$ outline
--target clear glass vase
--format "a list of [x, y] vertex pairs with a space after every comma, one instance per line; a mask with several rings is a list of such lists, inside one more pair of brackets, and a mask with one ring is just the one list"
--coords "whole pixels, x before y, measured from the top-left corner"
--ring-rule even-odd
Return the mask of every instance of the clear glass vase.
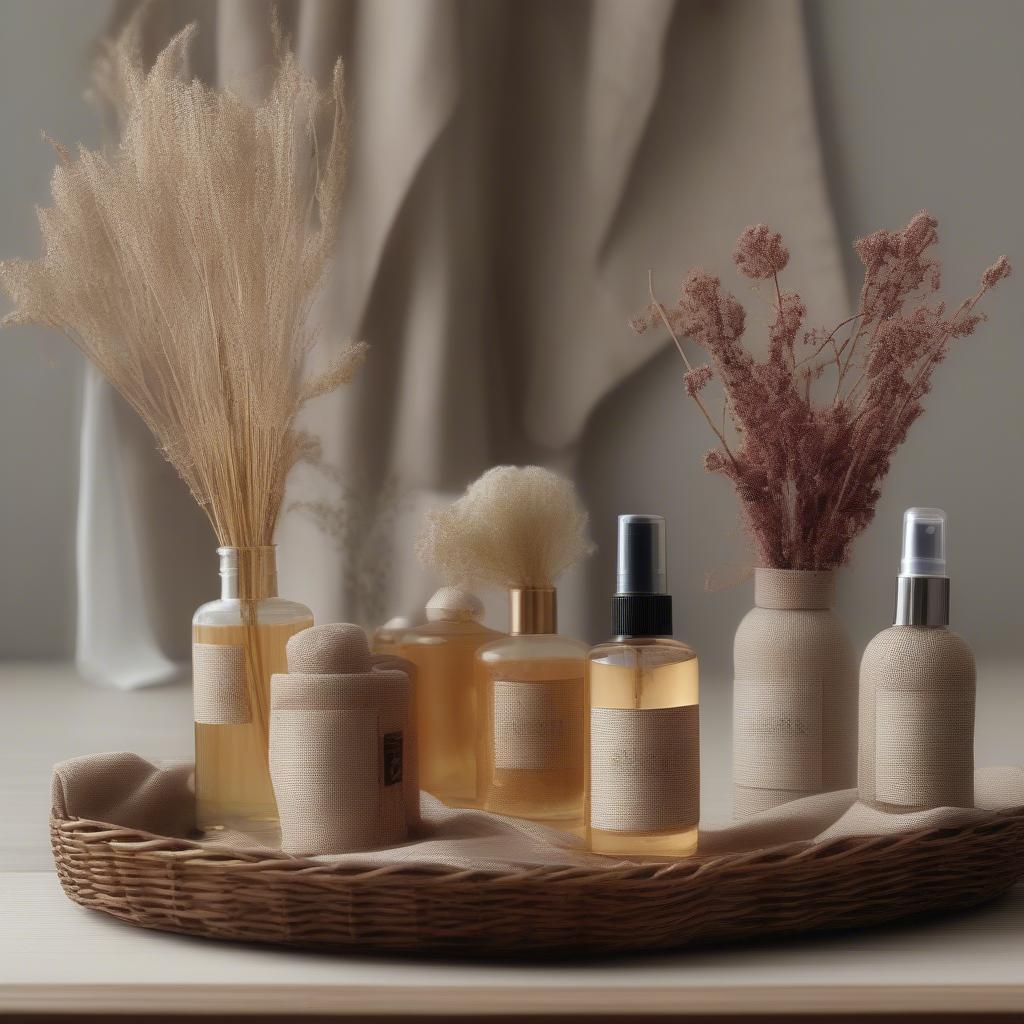
[[275, 547], [250, 548], [219, 547], [221, 599], [201, 605], [193, 619], [193, 667], [195, 719], [195, 779], [197, 827], [204, 830], [234, 828], [249, 831], [277, 824], [277, 812], [268, 767], [271, 674], [287, 671], [286, 646], [289, 637], [314, 623], [307, 606], [278, 597]]

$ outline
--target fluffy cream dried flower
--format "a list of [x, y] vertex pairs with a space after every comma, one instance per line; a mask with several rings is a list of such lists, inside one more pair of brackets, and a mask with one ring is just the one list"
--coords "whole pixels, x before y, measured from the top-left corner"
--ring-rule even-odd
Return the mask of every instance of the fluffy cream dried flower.
[[421, 561], [453, 584], [489, 583], [511, 588], [551, 586], [559, 574], [594, 549], [587, 535], [588, 515], [580, 502], [573, 483], [548, 470], [534, 466], [498, 466], [487, 471], [468, 487], [464, 496], [445, 509], [429, 513], [416, 546]]
[[147, 75], [138, 65], [129, 34], [106, 56], [114, 73], [110, 88], [123, 106], [123, 137], [111, 155], [80, 149], [73, 159], [63, 150], [52, 180], [53, 206], [38, 212], [45, 247], [42, 260], [0, 263], [0, 281], [18, 307], [4, 322], [45, 324], [61, 331], [97, 366], [141, 416], [210, 519], [220, 544], [249, 547], [271, 544], [289, 470], [311, 447], [295, 422], [304, 403], [352, 379], [366, 346], [350, 346], [319, 376], [307, 381], [304, 361], [315, 339], [305, 322], [333, 243], [344, 176], [345, 128], [341, 66], [336, 64], [329, 88], [323, 91], [280, 46], [268, 96], [255, 106], [229, 91], [217, 91], [183, 77], [194, 25], [172, 39]]

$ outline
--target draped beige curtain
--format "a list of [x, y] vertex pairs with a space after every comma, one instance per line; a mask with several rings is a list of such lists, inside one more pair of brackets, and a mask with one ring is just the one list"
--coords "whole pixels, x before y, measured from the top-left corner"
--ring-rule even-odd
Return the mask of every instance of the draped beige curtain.
[[[366, 339], [373, 351], [356, 385], [309, 408], [308, 427], [321, 436], [327, 467], [297, 469], [278, 537], [282, 594], [310, 604], [319, 620], [373, 622], [418, 609], [437, 584], [416, 567], [411, 544], [422, 508], [452, 494], [492, 463], [536, 461], [573, 473], [580, 440], [595, 404], [655, 352], [657, 340], [631, 338], [625, 322], [643, 300], [648, 268], [664, 269], [663, 292], [676, 286], [667, 274], [727, 249], [745, 223], [769, 217], [803, 259], [800, 289], [828, 308], [843, 308], [842, 274], [824, 185], [799, 0], [298, 0], [278, 7], [304, 66], [323, 77], [339, 53], [345, 60], [352, 124], [349, 184], [336, 259], [315, 314], [323, 332], [322, 359], [348, 338]], [[144, 430], [95, 377], [88, 381], [83, 425], [79, 536], [79, 663], [87, 675], [124, 688], [166, 680], [187, 653], [189, 616], [216, 588], [213, 538], [169, 467], [160, 463]], [[201, 23], [194, 72], [217, 84], [258, 92], [270, 54], [269, 4], [261, 0], [154, 0], [143, 15], [148, 57], [183, 23]], [[563, 623], [581, 629], [583, 612], [570, 587], [562, 600]], [[111, 32], [136, 8], [135, 0], [116, 4]]]

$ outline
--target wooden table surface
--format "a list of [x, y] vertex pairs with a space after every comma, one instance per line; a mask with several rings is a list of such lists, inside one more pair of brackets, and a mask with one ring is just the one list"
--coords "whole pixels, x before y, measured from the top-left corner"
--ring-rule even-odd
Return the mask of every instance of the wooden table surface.
[[[7, 665], [0, 667], [0, 801], [5, 827], [0, 843], [0, 1014], [175, 1014], [468, 1016], [587, 1015], [748, 1016], [838, 1013], [1024, 1014], [1024, 886], [981, 910], [896, 927], [695, 952], [577, 962], [485, 963], [323, 955], [201, 940], [140, 930], [71, 904], [61, 893], [52, 869], [46, 830], [50, 769], [54, 761], [75, 754], [130, 747], [151, 758], [182, 756], [191, 742], [190, 697], [184, 686], [125, 694], [91, 688], [65, 666]], [[979, 708], [979, 741], [985, 745], [987, 763], [1020, 763], [1024, 694], [1011, 667], [987, 670], [1006, 695], [995, 714]]]

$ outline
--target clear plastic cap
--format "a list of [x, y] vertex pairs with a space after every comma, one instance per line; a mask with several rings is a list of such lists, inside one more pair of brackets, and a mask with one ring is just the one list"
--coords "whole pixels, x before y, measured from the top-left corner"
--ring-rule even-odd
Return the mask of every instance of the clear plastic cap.
[[947, 575], [946, 556], [946, 514], [942, 509], [913, 507], [904, 512], [902, 556], [900, 574], [904, 576], [920, 576], [943, 577]]
[[616, 589], [619, 594], [667, 594], [666, 548], [665, 541], [665, 521], [662, 516], [633, 514], [618, 516], [618, 547]]

